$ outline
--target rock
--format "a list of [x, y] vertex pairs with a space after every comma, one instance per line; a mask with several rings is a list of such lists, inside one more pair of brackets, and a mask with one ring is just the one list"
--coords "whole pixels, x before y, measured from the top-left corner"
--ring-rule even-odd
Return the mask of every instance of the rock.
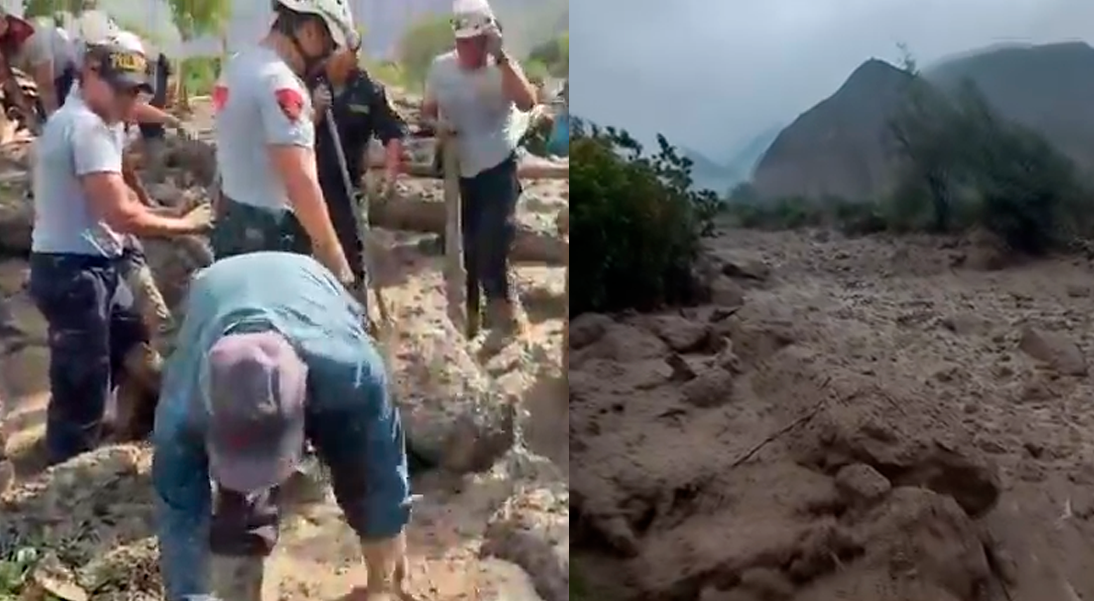
[[687, 353], [695, 351], [707, 343], [709, 335], [709, 328], [707, 323], [689, 320], [679, 315], [663, 315], [651, 319], [649, 325], [650, 329], [668, 344], [669, 348], [678, 353]]
[[891, 482], [871, 466], [862, 463], [845, 466], [836, 473], [836, 488], [851, 504], [866, 503], [873, 503], [888, 494], [891, 489]]
[[729, 278], [722, 276], [714, 279], [710, 286], [710, 302], [720, 307], [736, 308], [744, 305], [745, 295], [745, 290], [741, 285]]
[[737, 252], [724, 252], [718, 255], [722, 262], [721, 272], [728, 277], [763, 281], [769, 278], [771, 269], [760, 257]]
[[33, 223], [33, 207], [31, 201], [25, 196], [23, 186], [4, 182], [0, 184], [0, 251], [20, 254], [29, 252], [31, 241], [31, 234]]
[[567, 488], [546, 486], [518, 492], [504, 503], [489, 522], [481, 552], [483, 556], [494, 556], [519, 565], [531, 576], [537, 592], [546, 601], [569, 601], [569, 548], [570, 544], [569, 523], [569, 494]]
[[[670, 354], [668, 347], [661, 339], [646, 330], [630, 325], [613, 323], [599, 339], [594, 343], [580, 349], [580, 361], [591, 359], [604, 359], [625, 363], [664, 358]], [[574, 355], [574, 360], [578, 361], [578, 356]]]
[[586, 347], [601, 339], [615, 322], [611, 317], [602, 314], [586, 313], [574, 317], [569, 325], [570, 348], [579, 349]]
[[50, 552], [38, 560], [28, 575], [27, 580], [20, 597], [20, 601], [87, 601], [91, 598], [86, 590], [77, 584], [75, 574], [63, 564], [54, 553]]
[[464, 338], [456, 332], [451, 324], [446, 321], [441, 323], [421, 323], [401, 332], [395, 349], [394, 372], [396, 399], [400, 409], [408, 447], [423, 460], [433, 465], [441, 465], [458, 472], [475, 471], [487, 467], [512, 445], [514, 409], [504, 395], [499, 392], [471, 355]]
[[741, 574], [739, 588], [747, 591], [756, 593], [760, 598], [769, 601], [781, 601], [791, 598], [794, 593], [794, 585], [785, 575], [775, 569], [761, 567], [747, 569]]
[[893, 478], [895, 484], [899, 486], [922, 486], [938, 493], [951, 496], [970, 516], [979, 517], [995, 506], [1001, 492], [1001, 482], [997, 468], [972, 448], [956, 449], [937, 443], [932, 448], [917, 459], [908, 470]]
[[1062, 374], [1076, 376], [1085, 376], [1088, 372], [1087, 363], [1081, 350], [1076, 343], [1061, 334], [1034, 328], [1028, 327], [1023, 329], [1018, 348], [1036, 360], [1045, 363]]
[[683, 400], [687, 403], [697, 407], [706, 408], [715, 407], [726, 403], [732, 400], [734, 379], [733, 374], [720, 368], [712, 368], [701, 373], [696, 377], [686, 382], [681, 389]]

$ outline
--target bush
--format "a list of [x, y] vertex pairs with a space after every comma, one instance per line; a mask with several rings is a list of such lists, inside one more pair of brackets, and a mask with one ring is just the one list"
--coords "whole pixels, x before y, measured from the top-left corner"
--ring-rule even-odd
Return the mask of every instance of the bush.
[[1089, 223], [1089, 206], [1080, 200], [1086, 197], [1071, 161], [1037, 133], [1000, 117], [970, 81], [954, 96], [946, 96], [931, 87], [913, 71], [906, 103], [890, 125], [905, 163], [905, 173], [892, 202], [891, 222], [901, 230], [925, 228], [936, 232], [954, 232], [980, 226], [994, 233], [1014, 250], [1039, 255], [1076, 237], [1076, 224]]
[[571, 276], [571, 311], [576, 315], [587, 311], [614, 312], [628, 309], [649, 310], [668, 304], [685, 304], [693, 301], [697, 292], [692, 275], [692, 266], [698, 254], [701, 236], [713, 232], [713, 219], [721, 204], [711, 192], [691, 192], [691, 161], [677, 154], [675, 149], [662, 137], [658, 136], [659, 152], [653, 156], [644, 156], [642, 147], [624, 131], [587, 125], [576, 119], [572, 122], [570, 174], [571, 200], [571, 238], [580, 240], [582, 252], [588, 259], [575, 263]]

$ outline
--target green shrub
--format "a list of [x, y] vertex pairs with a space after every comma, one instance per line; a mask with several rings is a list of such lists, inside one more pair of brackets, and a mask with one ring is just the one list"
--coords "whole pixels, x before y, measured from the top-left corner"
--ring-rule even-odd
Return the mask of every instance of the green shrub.
[[571, 220], [571, 238], [579, 240], [583, 259], [572, 265], [570, 305], [574, 315], [589, 311], [612, 312], [630, 309], [647, 310], [668, 304], [683, 304], [693, 301], [697, 292], [692, 275], [692, 267], [698, 253], [701, 236], [713, 232], [713, 219], [721, 204], [712, 192], [691, 192], [691, 161], [683, 157], [662, 137], [658, 136], [659, 152], [653, 156], [644, 155], [640, 145], [624, 131], [587, 125], [576, 119], [572, 124], [570, 156]]

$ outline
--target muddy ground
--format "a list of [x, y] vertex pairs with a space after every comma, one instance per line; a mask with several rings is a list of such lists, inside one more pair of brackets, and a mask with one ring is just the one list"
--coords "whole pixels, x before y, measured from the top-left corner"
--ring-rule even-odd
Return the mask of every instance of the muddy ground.
[[[485, 386], [492, 393], [476, 403], [491, 403], [516, 416], [517, 434], [510, 433], [487, 465], [428, 471], [414, 481], [414, 492], [423, 496], [415, 505], [411, 536], [411, 588], [420, 601], [557, 601], [568, 597], [568, 504], [565, 383], [560, 366], [565, 311], [565, 267], [531, 264], [516, 265], [515, 278], [531, 322], [527, 336], [497, 353], [480, 353], [479, 341], [460, 341], [445, 318], [441, 246], [431, 234], [376, 230], [385, 252], [379, 276], [398, 327], [389, 355], [400, 389], [405, 420], [418, 438], [442, 435], [454, 427], [443, 420], [469, 411], [474, 402], [464, 395]], [[17, 473], [14, 489], [0, 497], [1, 549], [25, 544], [50, 555], [37, 577], [76, 584], [94, 600], [153, 599], [160, 598], [149, 477], [151, 451], [143, 445], [111, 446], [43, 472], [40, 445], [48, 393], [45, 325], [25, 292], [26, 261], [10, 252], [0, 262], [0, 375], [7, 388], [5, 425]], [[329, 492], [305, 479], [297, 484], [267, 580], [267, 598], [305, 601], [339, 599], [364, 581], [355, 539], [343, 522]], [[553, 224], [556, 213], [569, 202], [566, 180], [528, 180], [520, 211], [522, 219]], [[19, 203], [25, 163], [16, 147], [8, 149], [5, 193], [0, 201], [0, 239], [15, 240], [23, 230], [10, 209]], [[147, 248], [154, 268], [174, 295], [186, 278], [170, 255], [175, 247], [156, 241]], [[402, 185], [439, 201], [440, 182], [426, 178], [408, 178]], [[167, 193], [194, 184], [190, 173], [168, 175]], [[207, 136], [209, 120], [201, 104], [191, 126]], [[464, 438], [498, 434], [471, 428]], [[184, 191], [200, 197], [205, 191], [199, 186]], [[443, 373], [444, 382], [428, 379]]]
[[1094, 265], [1084, 259], [1058, 258], [1001, 266], [997, 253], [979, 242], [934, 238], [846, 238], [825, 232], [775, 233], [724, 230], [712, 243], [706, 268], [713, 277], [716, 304], [658, 315], [577, 316], [571, 326], [570, 393], [575, 569], [597, 600], [804, 601], [1069, 601], [1094, 598], [1094, 387], [1087, 364], [1094, 347]]

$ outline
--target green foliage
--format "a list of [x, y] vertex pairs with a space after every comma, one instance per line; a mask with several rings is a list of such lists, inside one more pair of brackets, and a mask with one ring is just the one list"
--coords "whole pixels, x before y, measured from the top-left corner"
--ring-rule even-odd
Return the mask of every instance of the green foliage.
[[939, 232], [957, 231], [978, 225], [994, 233], [1015, 250], [1040, 254], [1063, 242], [1069, 242], [1070, 229], [1081, 215], [1067, 215], [1068, 208], [1085, 195], [1071, 161], [1035, 132], [1000, 117], [970, 81], [951, 97], [934, 90], [916, 73], [911, 71], [906, 103], [891, 122], [891, 129], [906, 166], [893, 206], [894, 223], [901, 229], [920, 227]]
[[40, 554], [36, 548], [30, 547], [18, 547], [20, 548], [3, 549], [0, 555], [0, 600], [18, 599], [26, 583], [28, 575], [40, 558]]
[[229, 0], [167, 0], [172, 12], [172, 19], [182, 38], [187, 40], [206, 34], [218, 34], [221, 28], [226, 25], [231, 13], [231, 4]]
[[431, 15], [414, 22], [403, 35], [398, 44], [398, 60], [407, 83], [414, 82], [419, 86], [423, 83], [431, 63], [436, 56], [452, 49], [454, 44], [452, 28], [448, 18], [440, 15]]
[[569, 62], [569, 36], [566, 32], [558, 37], [548, 41], [532, 49], [525, 65], [526, 73], [530, 63], [540, 63], [548, 74], [554, 77], [567, 77]]
[[189, 95], [206, 95], [211, 93], [220, 71], [221, 58], [215, 57], [192, 57], [182, 61], [181, 71], [183, 78], [183, 85]]
[[586, 311], [613, 312], [628, 309], [648, 310], [667, 304], [684, 304], [692, 301], [697, 293], [692, 276], [692, 267], [698, 253], [701, 236], [713, 232], [713, 218], [721, 206], [713, 192], [691, 192], [691, 161], [679, 155], [663, 136], [658, 136], [658, 153], [652, 156], [645, 155], [641, 146], [625, 131], [586, 125], [576, 118], [571, 125], [571, 237], [581, 240], [582, 252], [593, 259], [574, 264], [571, 276], [571, 309], [575, 315]]

